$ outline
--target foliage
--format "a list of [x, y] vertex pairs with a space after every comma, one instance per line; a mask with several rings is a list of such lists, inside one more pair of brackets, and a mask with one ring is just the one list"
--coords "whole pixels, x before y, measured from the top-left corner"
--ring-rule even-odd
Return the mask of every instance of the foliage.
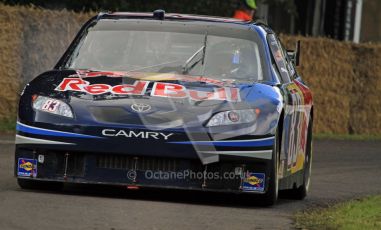
[[31, 4], [45, 8], [56, 9], [67, 8], [68, 10], [81, 11], [98, 11], [102, 10], [107, 11], [132, 11], [151, 12], [156, 9], [164, 9], [168, 12], [175, 12], [211, 15], [224, 16], [231, 16], [235, 8], [240, 0], [226, 0], [222, 1], [214, 0], [201, 0], [203, 1], [185, 0], [176, 1], [170, 0], [115, 0], [111, 1], [107, 0], [48, 0], [50, 1], [42, 0], [2, 0], [0, 1], [10, 5], [21, 4]]
[[336, 205], [327, 209], [316, 210], [296, 215], [297, 227], [299, 229], [311, 229], [309, 230], [318, 229], [363, 229], [372, 230], [381, 229], [381, 196], [379, 195], [360, 200], [356, 200]]
[[11, 133], [15, 132], [16, 120], [14, 119], [4, 119], [0, 120], [0, 134], [3, 133]]

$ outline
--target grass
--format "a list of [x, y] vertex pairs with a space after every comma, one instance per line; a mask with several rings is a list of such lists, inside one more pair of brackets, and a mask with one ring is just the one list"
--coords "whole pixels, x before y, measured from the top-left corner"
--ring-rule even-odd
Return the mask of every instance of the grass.
[[0, 120], [0, 133], [11, 133], [15, 132], [16, 120], [14, 119], [3, 119], [5, 120]]
[[321, 140], [339, 140], [358, 141], [377, 141], [381, 140], [381, 135], [379, 134], [373, 134], [375, 135], [367, 134], [343, 134], [323, 133], [316, 133], [318, 134], [314, 134], [314, 139]]
[[361, 199], [350, 201], [324, 209], [320, 209], [297, 214], [296, 217], [296, 228], [313, 230], [318, 229], [327, 229], [350, 230], [364, 229], [369, 230], [377, 230], [381, 229], [381, 195], [377, 195]]

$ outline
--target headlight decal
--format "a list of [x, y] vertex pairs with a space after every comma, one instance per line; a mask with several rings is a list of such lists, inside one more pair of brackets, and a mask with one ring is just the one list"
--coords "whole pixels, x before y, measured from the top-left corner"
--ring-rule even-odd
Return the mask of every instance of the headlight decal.
[[49, 113], [66, 117], [70, 118], [74, 117], [71, 109], [68, 104], [60, 100], [55, 99], [43, 96], [37, 96], [33, 95], [32, 100], [33, 105], [33, 109]]
[[216, 114], [210, 119], [206, 125], [206, 127], [213, 127], [226, 125], [245, 124], [255, 122], [260, 111], [259, 109], [248, 109], [246, 110], [233, 110], [220, 112]]

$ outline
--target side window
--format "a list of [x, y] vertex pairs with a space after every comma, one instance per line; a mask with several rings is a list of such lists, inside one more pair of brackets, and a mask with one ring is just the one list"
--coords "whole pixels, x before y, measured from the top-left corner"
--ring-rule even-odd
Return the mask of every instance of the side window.
[[290, 76], [288, 63], [286, 58], [286, 54], [281, 46], [279, 42], [276, 38], [274, 34], [268, 34], [267, 38], [270, 48], [272, 55], [279, 73], [280, 73], [282, 82], [285, 83], [290, 82]]
[[282, 44], [282, 43], [279, 42], [279, 39], [278, 41], [283, 51], [285, 58], [286, 56], [287, 68], [288, 70], [291, 78], [292, 80], [296, 78], [297, 74], [296, 76], [296, 70], [293, 63], [287, 54], [287, 51]]

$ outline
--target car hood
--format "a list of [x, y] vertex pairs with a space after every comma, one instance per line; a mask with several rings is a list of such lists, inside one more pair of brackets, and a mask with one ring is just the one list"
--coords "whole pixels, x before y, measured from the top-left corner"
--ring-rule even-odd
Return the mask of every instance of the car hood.
[[90, 71], [61, 70], [48, 72], [39, 77], [33, 85], [38, 85], [38, 91], [57, 98], [61, 98], [71, 106], [78, 119], [90, 118], [102, 123], [125, 124], [132, 124], [165, 128], [184, 127], [185, 123], [189, 127], [199, 126], [209, 120], [213, 114], [220, 111], [246, 109], [263, 106], [279, 95], [273, 95], [263, 94], [263, 87], [273, 88], [260, 84], [237, 83], [232, 81], [221, 81], [210, 78], [181, 75], [172, 73], [150, 73], [128, 72]]

